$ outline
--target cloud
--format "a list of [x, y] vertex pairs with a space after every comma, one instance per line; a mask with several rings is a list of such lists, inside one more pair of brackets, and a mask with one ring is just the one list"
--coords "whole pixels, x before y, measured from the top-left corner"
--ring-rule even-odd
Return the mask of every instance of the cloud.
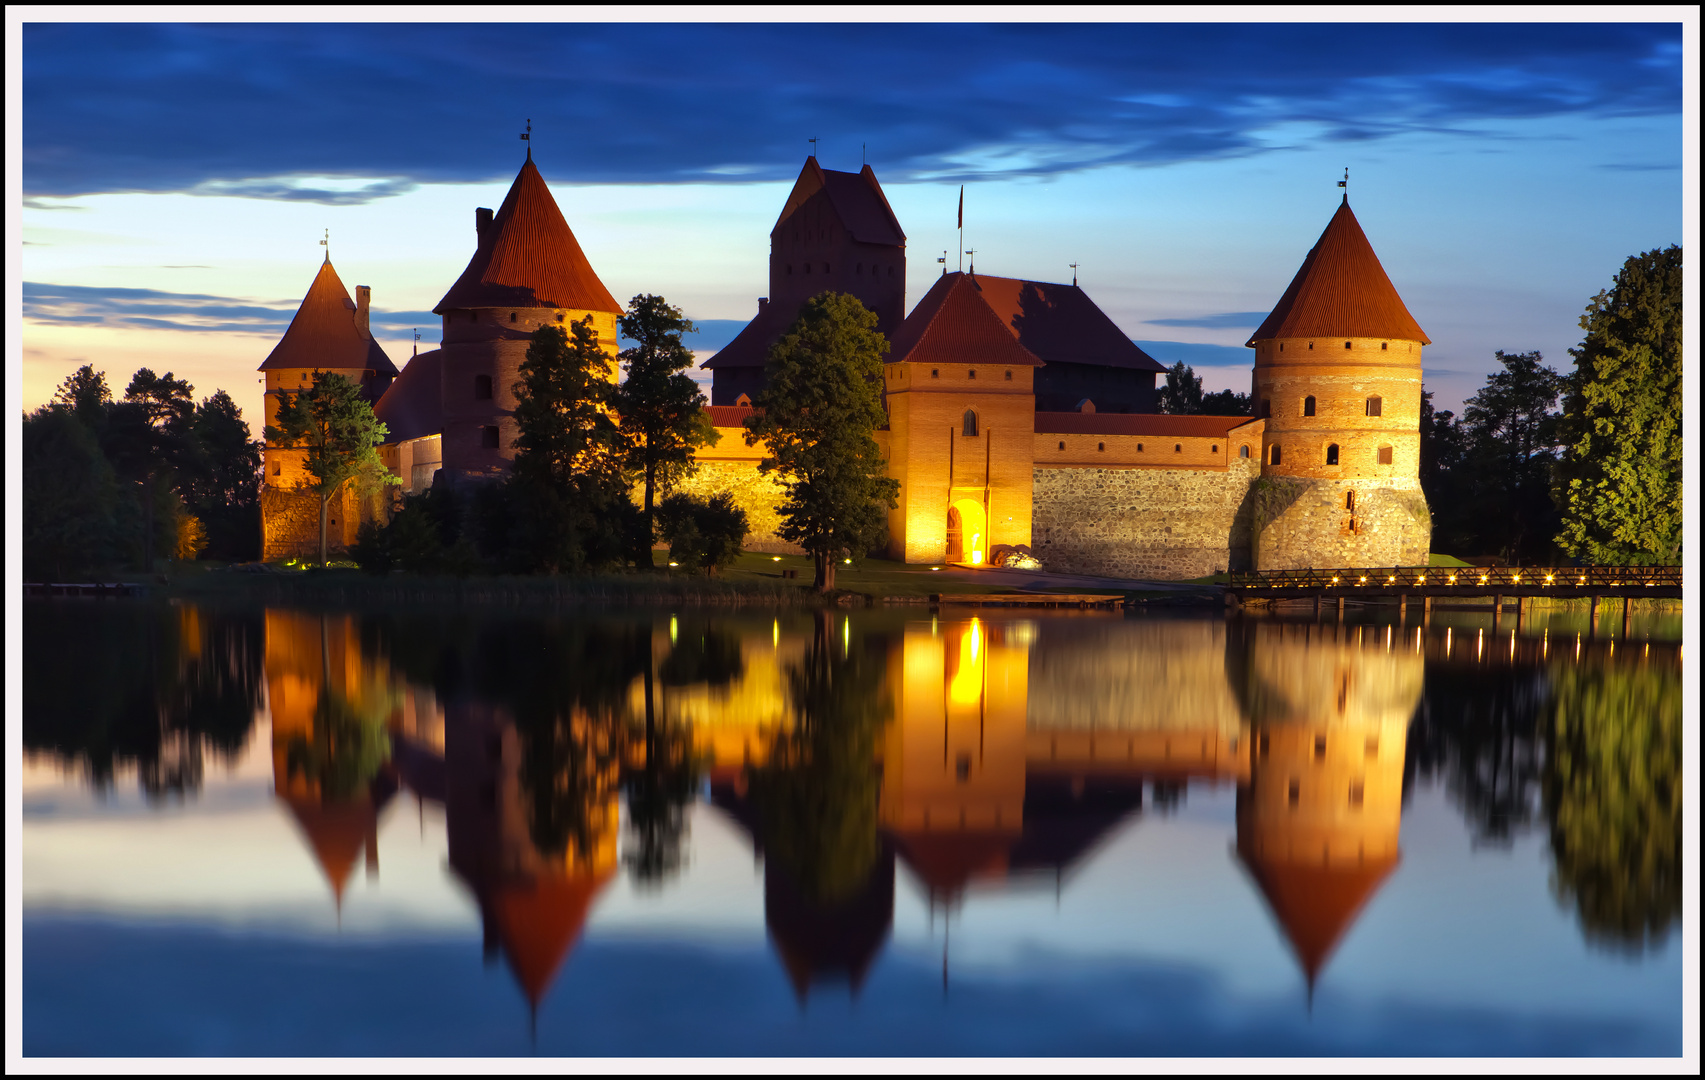
[[[94, 325], [135, 329], [254, 333], [277, 337], [283, 335], [295, 313], [298, 301], [283, 301], [267, 304], [217, 295], [179, 293], [152, 289], [61, 285], [25, 281], [22, 285], [24, 319], [37, 323], [64, 325]], [[441, 318], [429, 312], [386, 312], [375, 309], [370, 312], [370, 324], [378, 330], [438, 326]]]
[[1262, 312], [1232, 312], [1186, 318], [1169, 318], [1145, 320], [1145, 324], [1150, 325], [1213, 329], [1226, 329], [1257, 328], [1269, 313]]
[[419, 183], [506, 180], [519, 157], [522, 122], [534, 120], [533, 148], [551, 179], [592, 182], [747, 181], [791, 178], [814, 135], [825, 165], [854, 168], [862, 144], [884, 180], [1058, 173], [1114, 163], [1163, 164], [1265, 153], [1310, 141], [1375, 140], [1484, 122], [1552, 116], [1680, 115], [1680, 24], [839, 25], [136, 24], [31, 24], [23, 27], [24, 189], [31, 197], [121, 191], [184, 191], [345, 204], [389, 197]]

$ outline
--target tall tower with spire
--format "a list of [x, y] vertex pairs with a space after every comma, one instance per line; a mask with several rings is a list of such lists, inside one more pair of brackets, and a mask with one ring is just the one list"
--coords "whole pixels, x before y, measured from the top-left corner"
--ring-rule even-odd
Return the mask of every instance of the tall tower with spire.
[[467, 267], [433, 311], [444, 319], [441, 353], [442, 464], [450, 479], [499, 477], [513, 459], [516, 436], [514, 386], [532, 334], [543, 325], [568, 326], [587, 317], [610, 358], [609, 376], [616, 378], [617, 319], [623, 310], [595, 273], [528, 152], [528, 156], [495, 216], [489, 208], [476, 208], [477, 249]]
[[[329, 251], [284, 336], [259, 368], [265, 378], [265, 424], [275, 426], [284, 395], [310, 388], [316, 371], [339, 374], [361, 386], [363, 399], [376, 403], [399, 372], [369, 331], [370, 287], [358, 285], [353, 300], [329, 260]], [[261, 503], [263, 561], [305, 555], [318, 551], [318, 506], [315, 497], [295, 490], [307, 478], [304, 449], [286, 449], [268, 444], [264, 449]], [[353, 493], [346, 491], [328, 509], [328, 537], [332, 548], [339, 549], [354, 541], [361, 511]]]
[[1349, 206], [1346, 196], [1278, 303], [1246, 344], [1256, 350], [1252, 394], [1257, 417], [1265, 419], [1261, 473], [1265, 482], [1257, 498], [1253, 563], [1259, 569], [1425, 565], [1430, 543], [1430, 515], [1418, 481], [1423, 346], [1431, 343], [1398, 295]]
[[760, 299], [758, 316], [703, 366], [713, 371], [712, 405], [748, 404], [763, 387], [763, 369], [768, 348], [792, 326], [805, 302], [825, 290], [852, 294], [878, 316], [878, 330], [892, 340], [905, 315], [906, 238], [871, 168], [865, 164], [858, 173], [822, 169], [814, 156], [808, 158], [771, 232], [768, 297]]

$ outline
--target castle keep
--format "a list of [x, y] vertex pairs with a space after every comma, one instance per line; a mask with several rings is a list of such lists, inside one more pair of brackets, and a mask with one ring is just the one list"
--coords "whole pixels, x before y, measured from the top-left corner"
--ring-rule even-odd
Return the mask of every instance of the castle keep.
[[[944, 272], [909, 314], [904, 314], [905, 235], [869, 166], [855, 174], [824, 169], [808, 158], [771, 233], [770, 290], [749, 325], [703, 365], [713, 373], [709, 416], [722, 438], [702, 451], [687, 489], [702, 496], [728, 490], [749, 515], [751, 551], [796, 551], [775, 535], [781, 486], [756, 470], [765, 448], [745, 445], [743, 424], [764, 384], [763, 359], [809, 298], [828, 289], [853, 294], [874, 312], [890, 344], [882, 390], [890, 422], [876, 433], [901, 492], [889, 518], [888, 556], [911, 563], [991, 564], [1012, 548], [1030, 549], [1048, 570], [1114, 576], [1193, 578], [1225, 569], [1417, 565], [1427, 561], [1431, 521], [1418, 479], [1422, 347], [1430, 343], [1386, 275], [1345, 198], [1271, 313], [1252, 336], [1254, 418], [1156, 414], [1156, 377], [1166, 369], [1132, 342], [1078, 285]], [[313, 370], [336, 370], [362, 383], [391, 434], [381, 454], [411, 493], [437, 482], [466, 483], [501, 476], [514, 456], [513, 386], [532, 331], [588, 317], [614, 362], [619, 305], [596, 275], [529, 155], [499, 210], [477, 209], [475, 255], [434, 310], [443, 320], [443, 343], [397, 372], [366, 330], [367, 288], [351, 302], [327, 259], [290, 329], [266, 362], [269, 424], [279, 395], [308, 385]], [[269, 447], [263, 506], [263, 558], [306, 554], [318, 539], [290, 468], [292, 452]], [[352, 543], [360, 515], [382, 513], [346, 494], [335, 518], [332, 542]]]

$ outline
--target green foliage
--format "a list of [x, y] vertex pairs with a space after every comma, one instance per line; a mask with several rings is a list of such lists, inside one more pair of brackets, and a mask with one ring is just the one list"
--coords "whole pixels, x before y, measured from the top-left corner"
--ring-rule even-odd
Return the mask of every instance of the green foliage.
[[658, 510], [658, 523], [661, 536], [670, 543], [670, 560], [693, 571], [703, 570], [708, 577], [729, 566], [742, 552], [742, 544], [749, 531], [746, 512], [735, 505], [731, 494], [723, 491], [706, 500], [684, 493], [669, 495]]
[[643, 547], [645, 565], [650, 565], [650, 530], [656, 495], [692, 474], [694, 450], [719, 439], [703, 407], [707, 402], [695, 381], [683, 372], [694, 362], [692, 353], [681, 340], [681, 334], [695, 330], [694, 325], [658, 295], [635, 295], [619, 324], [621, 333], [636, 343], [619, 356], [628, 374], [610, 399], [625, 443], [626, 467], [640, 475], [643, 485], [643, 511], [647, 524]]
[[824, 292], [808, 301], [790, 331], [771, 347], [766, 364], [766, 386], [756, 403], [759, 411], [747, 421], [747, 443], [767, 442], [770, 453], [759, 465], [762, 472], [779, 472], [786, 496], [780, 510], [779, 536], [803, 547], [815, 560], [817, 589], [833, 589], [835, 561], [846, 555], [856, 559], [883, 543], [887, 533], [886, 510], [897, 505], [898, 483], [886, 475], [886, 464], [872, 432], [886, 421], [880, 394], [887, 340], [875, 329], [878, 318], [851, 295]]
[[90, 430], [98, 433], [104, 420], [105, 412], [112, 402], [112, 396], [104, 372], [96, 372], [92, 365], [85, 364], [64, 380], [55, 392], [53, 403], [67, 406]]
[[363, 713], [348, 699], [332, 690], [329, 684], [321, 687], [310, 735], [293, 735], [285, 744], [286, 769], [290, 776], [301, 775], [318, 785], [321, 799], [340, 802], [357, 796], [371, 785], [390, 756], [390, 742], [383, 713]]
[[120, 559], [122, 536], [119, 518], [121, 499], [117, 478], [92, 433], [68, 404], [44, 408], [24, 418], [22, 433], [22, 542], [25, 579], [33, 581], [77, 580], [106, 573]]
[[189, 509], [206, 526], [209, 556], [229, 561], [245, 561], [259, 557], [262, 443], [251, 438], [250, 430], [234, 400], [222, 389], [198, 405], [189, 424], [189, 444], [178, 475], [177, 489]]
[[1176, 415], [1192, 415], [1202, 413], [1204, 402], [1201, 377], [1195, 375], [1192, 367], [1180, 361], [1167, 371], [1164, 384], [1158, 395], [1159, 412]]
[[1557, 444], [1559, 415], [1554, 409], [1565, 384], [1562, 376], [1543, 365], [1540, 352], [1509, 354], [1499, 350], [1495, 355], [1502, 369], [1491, 374], [1479, 392], [1467, 401], [1459, 422], [1447, 412], [1434, 412], [1424, 396], [1422, 426], [1422, 483], [1436, 515], [1438, 546], [1476, 554], [1497, 554], [1516, 564], [1550, 563], [1557, 516], [1550, 494], [1551, 476]]
[[1570, 350], [1577, 366], [1569, 381], [1560, 437], [1564, 450], [1556, 472], [1555, 496], [1562, 511], [1557, 543], [1572, 555], [1597, 564], [1672, 564], [1680, 561], [1683, 521], [1682, 503], [1681, 362], [1683, 280], [1682, 249], [1672, 246], [1628, 258], [1610, 289], [1593, 297], [1579, 323], [1586, 334], [1579, 348]]
[[1656, 665], [1580, 667], [1561, 663], [1553, 669], [1554, 704], [1551, 712], [1544, 792], [1554, 864], [1553, 889], [1560, 902], [1574, 904], [1589, 940], [1617, 949], [1637, 952], [1661, 943], [1681, 915], [1683, 863], [1682, 687], [1678, 673]]
[[1200, 411], [1201, 415], [1228, 416], [1252, 416], [1252, 403], [1249, 395], [1228, 389], [1212, 393], [1204, 394], [1201, 401]]
[[301, 486], [316, 495], [319, 504], [320, 564], [325, 566], [327, 553], [327, 508], [346, 483], [353, 483], [362, 492], [402, 482], [386, 470], [376, 449], [388, 433], [385, 425], [377, 420], [369, 403], [362, 399], [359, 385], [336, 373], [315, 371], [309, 390], [282, 393], [277, 415], [278, 425], [265, 428], [266, 441], [279, 447], [306, 449], [305, 469], [311, 478]]

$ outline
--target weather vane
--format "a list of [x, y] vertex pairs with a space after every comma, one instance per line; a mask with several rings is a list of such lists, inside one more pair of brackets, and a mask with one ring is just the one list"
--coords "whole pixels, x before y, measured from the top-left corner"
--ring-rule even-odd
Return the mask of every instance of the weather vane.
[[1344, 171], [1344, 178], [1336, 183], [1338, 187], [1345, 189], [1345, 198], [1347, 201], [1347, 194], [1348, 168], [1346, 167]]
[[966, 249], [964, 254], [971, 256], [970, 269], [970, 273], [974, 274], [975, 271], [974, 266], [974, 256], [976, 253], [976, 249]]
[[531, 153], [530, 141], [531, 123], [530, 118], [527, 118], [526, 125], [526, 129], [525, 133], [520, 134], [519, 138], [523, 141], [528, 142], [527, 155], [529, 161]]
[[945, 265], [947, 258], [948, 251], [944, 249], [941, 257], [937, 259], [938, 264], [941, 264], [942, 268], [942, 275], [945, 276]]
[[319, 244], [327, 249], [325, 253], [325, 260], [329, 263], [329, 228], [327, 228], [322, 239]]
[[413, 331], [414, 346], [413, 351], [413, 355], [418, 355], [418, 343], [422, 337], [417, 327]]
[[1079, 265], [1080, 264], [1074, 263], [1068, 265], [1074, 270], [1072, 283], [1074, 287], [1077, 285], [1077, 274], [1076, 272]]
[[815, 157], [819, 139], [815, 137], [807, 139], [812, 146], [812, 156]]

